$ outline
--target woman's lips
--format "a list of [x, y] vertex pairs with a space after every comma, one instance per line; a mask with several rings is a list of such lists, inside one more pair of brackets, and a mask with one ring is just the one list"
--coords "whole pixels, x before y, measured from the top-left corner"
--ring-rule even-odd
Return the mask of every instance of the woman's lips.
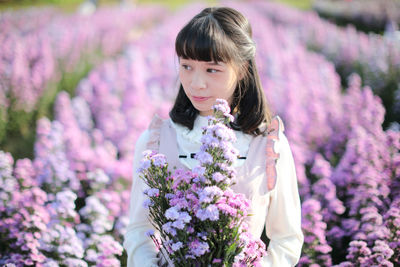
[[193, 100], [198, 101], [196, 102], [200, 102], [208, 100], [210, 97], [202, 97], [192, 96]]

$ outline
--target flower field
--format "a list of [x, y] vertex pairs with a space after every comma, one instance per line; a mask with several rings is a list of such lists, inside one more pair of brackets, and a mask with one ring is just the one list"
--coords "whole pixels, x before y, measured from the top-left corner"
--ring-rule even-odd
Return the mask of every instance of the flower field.
[[[136, 38], [144, 28], [149, 27], [149, 23], [154, 23], [161, 18], [166, 8], [156, 7], [142, 7], [138, 9], [124, 10], [120, 8], [114, 8], [100, 9], [91, 17], [78, 14], [64, 15], [59, 11], [50, 8], [44, 9], [33, 9], [26, 11], [5, 12], [1, 15], [0, 46], [2, 52], [0, 58], [0, 144], [10, 150], [16, 150], [6, 139], [11, 140], [16, 135], [25, 141], [32, 138], [32, 130], [29, 126], [35, 124], [36, 120], [42, 116], [52, 117], [52, 105], [57, 92], [64, 90], [72, 94], [79, 80], [84, 77], [91, 67], [104, 58], [113, 56], [122, 49], [132, 39]], [[17, 154], [30, 155], [22, 152]], [[33, 146], [29, 142], [28, 146]]]
[[[18, 159], [11, 153], [0, 151], [0, 264], [13, 263], [17, 266], [125, 266], [126, 256], [121, 245], [128, 221], [128, 209], [135, 142], [155, 113], [166, 118], [177, 91], [177, 60], [174, 53], [174, 40], [180, 28], [205, 5], [191, 4], [174, 12], [155, 6], [135, 6], [132, 10], [102, 9], [87, 18], [59, 13], [53, 10], [28, 10], [1, 14], [0, 43], [0, 93], [1, 113], [0, 134], [7, 144], [7, 129], [18, 118], [26, 121], [17, 123], [32, 130], [31, 122], [35, 124], [33, 158]], [[323, 21], [314, 14], [295, 11], [286, 7], [258, 0], [251, 5], [233, 1], [221, 3], [238, 9], [250, 19], [257, 48], [257, 63], [266, 95], [273, 111], [283, 119], [295, 161], [302, 204], [302, 223], [305, 240], [299, 266], [397, 266], [400, 262], [400, 135], [395, 114], [400, 114], [400, 40], [357, 32], [354, 28], [341, 28]], [[85, 72], [73, 88], [64, 89], [57, 86], [72, 72]], [[39, 116], [38, 110], [54, 106], [49, 116]], [[90, 71], [80, 66], [92, 66]]]
[[391, 0], [361, 1], [357, 0], [353, 1], [340, 1], [318, 0], [313, 3], [313, 9], [318, 12], [321, 16], [334, 20], [341, 24], [351, 23], [361, 30], [365, 31], [365, 30], [377, 32], [383, 32], [387, 26], [389, 24], [393, 23], [399, 25], [400, 21], [400, 3], [395, 0]]

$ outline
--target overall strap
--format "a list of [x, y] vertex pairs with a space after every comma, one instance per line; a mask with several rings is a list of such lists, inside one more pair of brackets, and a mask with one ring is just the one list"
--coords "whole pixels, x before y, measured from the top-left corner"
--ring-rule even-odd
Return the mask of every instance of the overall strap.
[[173, 171], [174, 167], [182, 169], [188, 169], [179, 161], [179, 155], [177, 141], [176, 132], [174, 128], [171, 124], [169, 119], [164, 120], [155, 114], [148, 128], [149, 132], [149, 138], [145, 148], [162, 154], [166, 156], [170, 171]]
[[167, 158], [168, 163], [170, 167], [170, 170], [173, 171], [173, 167], [175, 167], [179, 169], [185, 169], [185, 168], [179, 159], [179, 155], [177, 139], [177, 134], [174, 127], [171, 124], [170, 120], [169, 119], [164, 121], [164, 123], [161, 128], [161, 130], [159, 152], [160, 153], [164, 154]]
[[157, 114], [155, 114], [148, 128], [149, 132], [149, 138], [147, 143], [146, 148], [153, 151], [159, 151], [160, 139], [161, 128], [164, 122], [163, 121]]
[[267, 185], [268, 191], [272, 190], [275, 186], [277, 178], [276, 164], [279, 157], [279, 153], [275, 152], [274, 147], [275, 142], [279, 141], [279, 131], [284, 131], [284, 125], [280, 117], [276, 115], [268, 126], [267, 129], [266, 154], [266, 167]]

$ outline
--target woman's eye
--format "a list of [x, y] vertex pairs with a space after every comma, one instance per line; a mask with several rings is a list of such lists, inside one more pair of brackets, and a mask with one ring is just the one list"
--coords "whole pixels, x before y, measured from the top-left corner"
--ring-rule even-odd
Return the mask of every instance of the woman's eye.
[[219, 71], [220, 70], [212, 69], [207, 69], [207, 72], [211, 73], [215, 73]]
[[190, 70], [190, 66], [183, 64], [182, 65], [183, 69], [188, 70]]

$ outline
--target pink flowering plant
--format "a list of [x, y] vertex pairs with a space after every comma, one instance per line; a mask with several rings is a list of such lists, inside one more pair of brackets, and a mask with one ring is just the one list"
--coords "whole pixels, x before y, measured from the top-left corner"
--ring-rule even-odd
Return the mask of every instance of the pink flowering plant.
[[175, 169], [172, 175], [165, 156], [156, 152], [147, 150], [143, 152], [144, 156], [139, 169], [140, 176], [148, 186], [144, 193], [148, 197], [144, 204], [149, 210], [150, 222], [159, 233], [157, 237], [151, 229], [148, 233], [170, 266], [259, 266], [259, 262], [266, 252], [264, 243], [259, 239], [252, 238], [245, 220], [251, 203], [242, 193], [236, 193], [229, 187], [235, 183], [236, 172], [232, 165], [238, 156], [238, 151], [231, 145], [236, 139], [234, 132], [227, 125], [233, 120], [228, 103], [219, 98], [213, 107], [214, 115], [209, 117], [208, 126], [203, 128], [202, 144], [195, 158], [199, 161], [199, 165], [190, 170]]

